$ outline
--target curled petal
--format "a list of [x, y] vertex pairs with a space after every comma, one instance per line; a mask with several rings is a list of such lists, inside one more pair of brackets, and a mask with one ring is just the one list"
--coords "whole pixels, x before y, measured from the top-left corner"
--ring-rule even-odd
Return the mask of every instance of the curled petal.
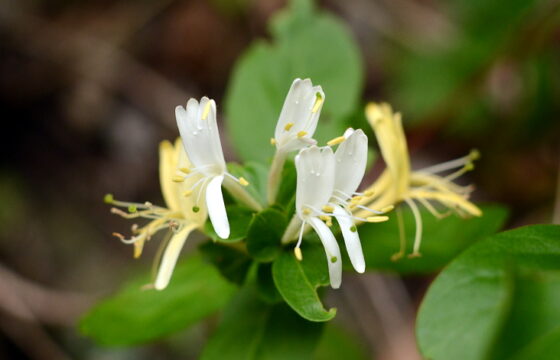
[[169, 283], [171, 277], [179, 255], [185, 242], [191, 231], [195, 229], [196, 225], [192, 224], [184, 227], [171, 238], [163, 254], [154, 285], [155, 289], [162, 290], [166, 288]]
[[340, 288], [342, 277], [342, 265], [339, 247], [334, 236], [329, 228], [320, 220], [316, 218], [310, 218], [309, 222], [318, 235], [324, 247], [327, 259], [331, 287], [335, 289]]
[[221, 187], [225, 176], [222, 175], [216, 176], [209, 181], [206, 190], [206, 203], [209, 217], [215, 231], [218, 236], [223, 239], [227, 239], [230, 234], [230, 229], [226, 210], [224, 202]]
[[359, 235], [356, 229], [356, 227], [351, 218], [351, 214], [339, 206], [335, 206], [333, 213], [339, 224], [344, 240], [349, 257], [354, 268], [357, 272], [362, 273], [365, 271], [365, 262], [361, 245]]

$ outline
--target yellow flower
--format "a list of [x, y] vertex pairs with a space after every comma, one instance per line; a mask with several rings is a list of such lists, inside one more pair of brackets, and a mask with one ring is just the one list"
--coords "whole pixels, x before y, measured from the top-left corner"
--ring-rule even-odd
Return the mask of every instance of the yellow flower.
[[[147, 202], [143, 204], [126, 202], [114, 200], [112, 195], [107, 195], [105, 201], [116, 206], [128, 208], [128, 213], [115, 207], [111, 209], [112, 212], [128, 219], [141, 218], [151, 219], [149, 223], [141, 227], [135, 224], [132, 227], [133, 236], [127, 240], [123, 235], [115, 233], [124, 243], [134, 244], [134, 257], [137, 258], [141, 255], [144, 244], [157, 232], [165, 229], [170, 230], [171, 236], [162, 253], [157, 275], [153, 286], [160, 291], [168, 285], [179, 254], [187, 238], [192, 231], [202, 227], [207, 217], [207, 212], [204, 202], [199, 201], [202, 188], [196, 186], [202, 175], [194, 174], [186, 177], [179, 175], [189, 171], [191, 164], [185, 152], [180, 138], [173, 145], [168, 141], [161, 142], [159, 150], [160, 160], [159, 172], [161, 189], [167, 207], [160, 207]], [[177, 177], [181, 177], [181, 181], [177, 181]]]
[[[406, 140], [402, 126], [401, 115], [392, 111], [390, 105], [384, 103], [380, 104], [371, 103], [366, 106], [366, 116], [376, 135], [381, 152], [386, 164], [386, 168], [379, 178], [363, 193], [371, 194], [356, 201], [355, 213], [359, 216], [365, 216], [367, 212], [363, 206], [374, 209], [383, 209], [404, 201], [411, 209], [416, 221], [416, 232], [412, 257], [420, 255], [420, 247], [422, 232], [422, 225], [420, 213], [416, 201], [424, 206], [429, 212], [438, 217], [446, 216], [437, 211], [434, 205], [438, 204], [463, 216], [481, 216], [482, 212], [478, 207], [468, 200], [473, 187], [456, 185], [452, 181], [466, 172], [473, 169], [473, 160], [477, 159], [479, 155], [477, 151], [473, 151], [468, 155], [458, 159], [415, 171], [411, 170]], [[459, 169], [446, 176], [436, 175], [447, 170]], [[404, 254], [403, 240], [401, 242], [401, 251], [395, 255], [397, 259]]]

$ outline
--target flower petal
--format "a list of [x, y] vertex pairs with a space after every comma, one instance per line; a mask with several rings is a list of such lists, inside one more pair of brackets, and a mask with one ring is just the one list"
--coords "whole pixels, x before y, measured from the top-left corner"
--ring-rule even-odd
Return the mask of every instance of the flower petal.
[[[360, 184], [364, 175], [367, 161], [368, 139], [366, 135], [359, 129], [350, 133], [345, 141], [340, 144], [335, 153], [336, 164], [334, 189], [351, 196], [356, 190]], [[348, 129], [344, 136], [346, 137], [349, 132]]]
[[[311, 139], [315, 131], [325, 97], [324, 93], [320, 86], [313, 86], [310, 79], [301, 80], [300, 78], [294, 80], [286, 97], [275, 131], [275, 136], [277, 148], [286, 151], [290, 151], [300, 149], [305, 146], [305, 142], [298, 141], [303, 138]], [[304, 135], [298, 136], [299, 132], [304, 132]]]
[[[179, 203], [180, 208], [185, 218], [192, 222], [202, 226], [206, 220], [207, 216], [207, 211], [205, 203], [197, 204], [195, 199], [199, 199], [199, 193], [204, 190], [203, 186], [194, 186], [201, 180], [204, 175], [190, 173], [188, 177], [181, 183], [173, 183], [178, 190], [176, 197]], [[181, 138], [178, 138], [175, 143], [175, 150], [177, 158], [177, 163], [174, 168], [178, 169], [184, 169], [182, 168], [192, 169], [192, 164], [189, 160], [184, 148]], [[192, 209], [195, 205], [199, 207], [199, 212], [193, 212]], [[185, 192], [193, 191], [191, 195], [186, 196]], [[179, 170], [179, 174], [183, 173]]]
[[334, 183], [334, 176], [335, 166], [334, 155], [330, 147], [326, 147], [320, 148], [312, 145], [311, 147], [301, 150], [295, 159], [297, 174], [296, 209], [301, 218], [304, 206], [319, 208], [326, 204], [332, 195]]
[[366, 116], [375, 133], [385, 163], [391, 174], [395, 189], [399, 195], [405, 194], [408, 189], [410, 181], [410, 163], [407, 146], [406, 138], [403, 130], [401, 117], [399, 113], [394, 113], [390, 105], [370, 103], [366, 108]]
[[309, 219], [309, 222], [318, 235], [324, 247], [327, 259], [331, 287], [335, 289], [340, 288], [342, 277], [342, 265], [339, 247], [335, 238], [330, 229], [320, 220], [314, 217]]
[[172, 210], [180, 210], [178, 191], [178, 184], [172, 181], [172, 179], [177, 169], [177, 154], [172, 144], [168, 141], [161, 141], [159, 148], [159, 170], [160, 184], [163, 197], [168, 208]]
[[354, 268], [357, 272], [362, 273], [365, 271], [365, 262], [359, 236], [354, 223], [351, 218], [351, 214], [339, 206], [335, 206], [333, 213], [339, 224], [345, 243], [348, 255]]
[[225, 176], [221, 175], [211, 179], [206, 188], [206, 203], [210, 220], [217, 235], [223, 239], [227, 239], [230, 234], [230, 229], [226, 210], [224, 202], [221, 187]]
[[218, 131], [216, 117], [216, 106], [213, 100], [203, 97], [199, 103], [193, 98], [188, 101], [186, 109], [180, 106], [176, 107], [176, 119], [186, 152], [188, 157], [195, 167], [200, 168], [205, 174], [214, 174], [223, 173], [226, 167]]
[[183, 246], [191, 231], [195, 229], [196, 225], [192, 224], [183, 228], [178, 232], [172, 236], [163, 254], [156, 278], [154, 285], [155, 289], [162, 290], [166, 288], [169, 283], [171, 277], [179, 255]]

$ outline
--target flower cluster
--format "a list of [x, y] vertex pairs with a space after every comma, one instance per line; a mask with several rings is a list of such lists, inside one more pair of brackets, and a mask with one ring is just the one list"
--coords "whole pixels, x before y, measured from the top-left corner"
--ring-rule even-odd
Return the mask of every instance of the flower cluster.
[[[295, 213], [282, 238], [283, 245], [295, 242], [294, 254], [299, 261], [304, 258], [300, 247], [305, 233], [312, 228], [316, 232], [325, 250], [332, 288], [337, 288], [341, 285], [342, 265], [339, 245], [331, 228], [335, 218], [338, 224], [351, 262], [356, 271], [362, 273], [366, 268], [357, 226], [365, 222], [375, 223], [388, 220], [386, 213], [402, 202], [409, 206], [416, 219], [416, 232], [412, 256], [419, 256], [422, 228], [421, 216], [416, 201], [437, 217], [445, 216], [435, 208], [443, 206], [464, 216], [481, 216], [481, 211], [467, 199], [473, 188], [454, 184], [453, 180], [474, 167], [472, 163], [479, 155], [475, 152], [459, 159], [416, 171], [411, 171], [406, 141], [402, 127], [400, 114], [395, 114], [387, 104], [369, 104], [366, 109], [366, 116], [374, 131], [387, 167], [374, 183], [361, 192], [357, 192], [366, 171], [368, 148], [368, 139], [362, 130], [349, 128], [340, 136], [319, 147], [313, 137], [326, 96], [320, 86], [314, 86], [309, 79], [295, 79], [284, 102], [271, 143], [277, 148], [269, 173], [267, 198], [271, 206], [275, 202], [284, 165], [290, 154], [296, 152], [295, 163], [297, 174]], [[145, 242], [159, 231], [167, 228], [170, 238], [162, 252], [157, 275], [153, 286], [160, 291], [167, 286], [182, 247], [191, 232], [196, 229], [201, 229], [208, 218], [219, 238], [226, 239], [230, 236], [230, 226], [222, 192], [223, 185], [234, 198], [258, 212], [263, 208], [245, 189], [249, 184], [243, 177], [237, 178], [228, 172], [218, 132], [216, 104], [213, 100], [204, 97], [199, 101], [190, 98], [185, 108], [177, 106], [176, 117], [181, 138], [173, 145], [165, 140], [160, 146], [160, 182], [166, 207], [159, 207], [149, 203], [130, 203], [115, 200], [111, 195], [106, 196], [106, 202], [113, 204], [112, 212], [129, 219], [144, 218], [151, 220], [144, 226], [133, 225], [131, 238], [115, 233], [123, 242], [134, 244], [134, 257], [140, 257]], [[445, 177], [436, 174], [455, 169], [459, 169]], [[395, 258], [404, 255], [403, 239], [400, 251]]]

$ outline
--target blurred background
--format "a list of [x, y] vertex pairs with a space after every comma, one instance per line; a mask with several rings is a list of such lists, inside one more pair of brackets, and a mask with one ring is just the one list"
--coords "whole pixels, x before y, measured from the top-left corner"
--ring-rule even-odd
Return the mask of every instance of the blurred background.
[[[101, 348], [75, 331], [78, 318], [99, 298], [110, 293], [135, 272], [150, 267], [155, 249], [150, 248], [140, 260], [132, 260], [132, 250], [110, 235], [113, 231], [127, 232], [130, 224], [110, 214], [102, 195], [113, 192], [118, 199], [162, 203], [157, 174], [158, 142], [177, 137], [174, 108], [191, 97], [210, 96], [222, 104], [235, 62], [254, 40], [271, 38], [267, 26], [272, 15], [287, 5], [284, 0], [144, 0], [140, 1], [0, 0], [0, 105], [3, 112], [0, 173], [0, 359], [148, 359], [195, 358], [216, 321], [201, 325], [152, 345], [129, 349]], [[363, 101], [387, 101], [403, 114], [414, 167], [455, 158], [477, 147], [483, 154], [469, 180], [476, 184], [475, 200], [504, 203], [511, 211], [508, 227], [537, 223], [560, 223], [560, 10], [558, 0], [451, 0], [322, 0], [316, 6], [340, 19], [358, 44], [364, 68]], [[344, 306], [369, 306], [374, 317], [354, 326], [350, 335], [366, 358], [418, 359], [412, 336], [413, 314], [431, 277], [409, 277], [397, 283], [389, 277], [367, 276], [369, 286], [360, 287], [350, 280], [331, 300], [340, 308], [338, 321], [349, 323], [354, 315]], [[227, 160], [237, 159], [226, 133], [222, 133]], [[361, 304], [352, 304], [351, 297], [365, 298]], [[371, 289], [386, 289], [386, 298]], [[364, 121], [361, 113], [355, 115], [356, 122]]]

